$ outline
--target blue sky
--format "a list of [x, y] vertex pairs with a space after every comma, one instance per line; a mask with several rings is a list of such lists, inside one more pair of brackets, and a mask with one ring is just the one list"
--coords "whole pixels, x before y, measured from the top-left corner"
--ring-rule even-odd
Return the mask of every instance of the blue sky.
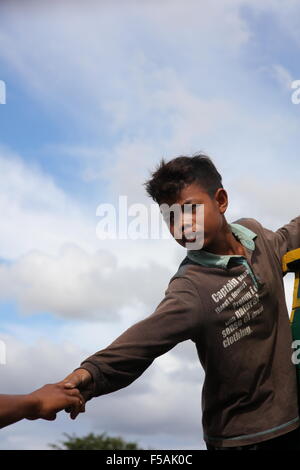
[[[291, 81], [300, 79], [299, 58], [299, 3], [287, 0], [284, 9], [278, 0], [214, 0], [201, 2], [159, 1], [136, 2], [132, 0], [105, 2], [31, 1], [24, 3], [11, 0], [0, 2], [0, 79], [6, 82], [7, 103], [0, 106], [0, 204], [2, 219], [0, 238], [0, 338], [7, 343], [8, 364], [1, 367], [3, 392], [23, 393], [50, 381], [60, 380], [91, 353], [107, 345], [132, 324], [151, 313], [162, 298], [169, 279], [186, 253], [174, 240], [102, 241], [96, 238], [96, 207], [103, 202], [116, 202], [120, 194], [127, 195], [130, 202], [150, 203], [142, 184], [162, 156], [169, 158], [202, 150], [211, 155], [222, 176], [230, 201], [226, 219], [231, 222], [241, 217], [255, 217], [269, 229], [276, 229], [298, 214], [299, 149], [300, 107], [291, 102]], [[60, 415], [55, 423], [23, 422], [2, 431], [1, 448], [47, 448], [48, 443], [58, 441], [64, 432], [110, 432], [155, 448], [199, 448], [204, 446], [202, 438], [200, 398], [203, 375], [192, 344], [181, 344], [157, 361], [139, 380], [126, 389], [91, 402], [86, 415], [73, 423]], [[285, 282], [289, 306], [292, 281], [287, 275]], [[137, 407], [136, 422], [131, 420], [130, 405]], [[174, 382], [180, 372], [183, 382]]]

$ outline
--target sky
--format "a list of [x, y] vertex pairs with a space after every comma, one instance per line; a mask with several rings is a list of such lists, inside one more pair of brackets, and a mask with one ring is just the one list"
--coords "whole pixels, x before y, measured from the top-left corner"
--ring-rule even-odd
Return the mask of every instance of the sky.
[[[72, 1], [60, 0], [28, 1], [2, 0], [0, 4], [0, 80], [5, 83], [6, 103], [0, 105], [0, 207], [2, 218], [0, 237], [0, 339], [6, 346], [6, 365], [0, 364], [1, 393], [26, 393], [45, 384], [61, 380], [91, 354], [107, 346], [128, 327], [151, 314], [162, 299], [170, 279], [187, 251], [170, 237], [163, 239], [99, 239], [96, 230], [98, 222], [97, 207], [104, 203], [118, 205], [119, 195], [126, 195], [129, 203], [152, 204], [142, 185], [159, 161], [202, 151], [210, 155], [222, 176], [229, 200], [226, 218], [229, 223], [243, 217], [254, 217], [266, 228], [276, 230], [299, 214], [298, 185], [300, 174], [299, 154], [300, 106], [292, 102], [292, 81], [300, 79], [300, 0], [286, 0], [284, 8], [279, 0], [213, 0], [205, 1], [153, 0]], [[54, 422], [24, 420], [1, 431], [0, 449], [46, 449], [64, 439], [63, 433], [82, 435], [103, 432], [135, 441], [144, 448], [167, 449], [204, 449], [201, 421], [201, 393], [204, 376], [193, 342], [183, 342], [156, 360], [139, 379], [126, 388], [90, 401], [84, 414], [72, 422], [66, 413], [60, 413]], [[290, 273], [284, 278], [287, 304], [290, 310], [293, 279]]]

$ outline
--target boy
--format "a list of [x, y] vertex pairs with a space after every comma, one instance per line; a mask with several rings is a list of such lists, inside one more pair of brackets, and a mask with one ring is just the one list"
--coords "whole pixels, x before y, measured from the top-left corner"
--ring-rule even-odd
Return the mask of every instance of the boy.
[[[66, 387], [79, 387], [86, 400], [115, 391], [132, 383], [149, 367], [155, 358], [165, 353], [182, 341], [191, 339], [195, 344], [200, 362], [205, 372], [205, 379], [202, 392], [202, 422], [207, 449], [238, 450], [282, 448], [300, 448], [298, 404], [295, 366], [292, 362], [292, 338], [285, 298], [281, 258], [288, 251], [300, 247], [300, 215], [275, 232], [265, 228], [253, 218], [242, 218], [229, 225], [224, 214], [228, 205], [228, 196], [222, 184], [222, 178], [209, 157], [201, 154], [191, 157], [178, 157], [166, 163], [163, 159], [149, 181], [145, 183], [148, 194], [159, 204], [204, 204], [204, 237], [202, 249], [188, 250], [176, 273], [171, 278], [164, 298], [150, 316], [130, 327], [111, 344], [88, 358], [63, 381]], [[173, 237], [177, 224], [183, 224], [179, 218], [168, 225]], [[185, 247], [187, 240], [185, 234], [178, 242]], [[77, 413], [71, 409], [71, 417], [75, 418]]]
[[22, 395], [0, 395], [0, 428], [4, 427], [26, 418], [32, 420], [40, 418], [48, 420], [56, 420], [56, 413], [69, 406], [79, 411], [85, 401], [77, 389], [66, 389], [63, 384], [59, 383], [60, 384], [48, 384], [37, 390], [31, 393]]

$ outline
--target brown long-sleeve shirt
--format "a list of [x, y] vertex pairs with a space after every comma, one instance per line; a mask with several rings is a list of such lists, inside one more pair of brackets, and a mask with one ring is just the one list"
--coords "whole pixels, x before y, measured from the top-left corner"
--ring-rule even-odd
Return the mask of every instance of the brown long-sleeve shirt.
[[195, 344], [200, 362], [205, 372], [205, 379], [202, 392], [202, 420], [205, 442], [220, 446], [232, 446], [252, 444], [284, 434], [299, 426], [296, 372], [291, 357], [293, 352], [291, 331], [285, 298], [281, 258], [287, 251], [300, 247], [300, 215], [275, 232], [265, 228], [254, 218], [239, 219], [235, 223], [247, 228], [256, 233], [254, 250], [245, 247], [246, 257], [250, 271], [242, 264], [230, 263], [218, 266], [205, 266], [187, 256], [170, 280], [163, 299], [152, 314], [129, 328], [108, 346], [84, 360], [80, 366], [92, 374], [94, 382], [88, 399], [115, 391], [132, 383], [151, 365], [155, 358], [165, 353], [181, 342], [191, 339]]

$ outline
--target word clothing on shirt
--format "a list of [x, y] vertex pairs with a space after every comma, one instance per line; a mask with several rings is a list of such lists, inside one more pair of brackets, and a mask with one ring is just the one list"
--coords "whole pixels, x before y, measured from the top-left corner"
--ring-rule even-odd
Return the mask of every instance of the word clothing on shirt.
[[299, 427], [296, 369], [292, 361], [292, 337], [285, 297], [281, 259], [286, 252], [300, 247], [300, 215], [274, 232], [262, 226], [255, 218], [241, 218], [228, 226], [244, 246], [246, 257], [238, 255], [217, 255], [201, 250], [188, 250], [176, 273], [171, 277], [164, 297], [151, 315], [131, 326], [108, 346], [84, 360], [80, 367], [89, 371], [94, 379], [91, 389], [87, 395], [87, 399], [109, 393], [127, 386], [135, 380], [150, 366], [154, 359], [170, 350], [177, 344], [186, 340], [193, 340], [205, 377], [202, 392], [202, 424], [206, 443], [221, 447], [230, 447], [254, 444], [285, 434]]

